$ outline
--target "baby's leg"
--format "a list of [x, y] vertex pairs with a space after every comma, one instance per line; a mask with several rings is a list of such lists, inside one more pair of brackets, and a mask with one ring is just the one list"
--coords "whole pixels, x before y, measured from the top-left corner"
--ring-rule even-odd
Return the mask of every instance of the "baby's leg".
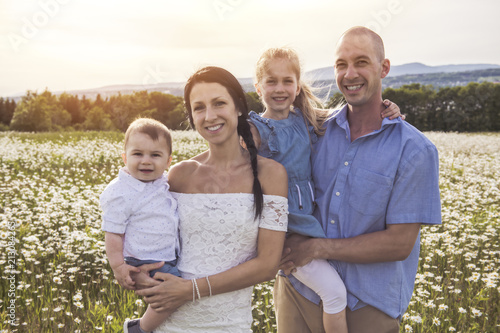
[[322, 299], [324, 312], [323, 317], [324, 328], [327, 333], [334, 332], [347, 332], [347, 326], [345, 314], [346, 300], [346, 289], [340, 277], [334, 268], [325, 260], [314, 260], [302, 267], [298, 267], [296, 272], [292, 274], [300, 281], [316, 292]]
[[149, 306], [148, 307], [146, 311], [140, 320], [140, 326], [142, 330], [146, 332], [150, 332], [154, 330], [162, 323], [167, 319], [170, 314], [169, 312], [160, 313], [155, 311]]

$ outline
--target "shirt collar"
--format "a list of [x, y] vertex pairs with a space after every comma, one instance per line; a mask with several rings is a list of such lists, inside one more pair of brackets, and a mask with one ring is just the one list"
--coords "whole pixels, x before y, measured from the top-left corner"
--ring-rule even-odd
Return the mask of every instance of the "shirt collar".
[[[347, 103], [346, 105], [333, 115], [332, 118], [334, 118], [337, 125], [342, 128], [347, 132], [349, 131], [349, 127], [347, 119], [347, 112], [348, 108]], [[392, 125], [394, 124], [401, 123], [404, 121], [399, 117], [392, 120], [391, 120], [387, 117], [382, 120], [382, 124], [380, 129], [373, 132], [367, 135], [370, 135], [384, 131], [387, 127]]]
[[133, 177], [128, 171], [126, 167], [124, 167], [119, 170], [119, 178], [138, 192], [142, 192], [149, 184], [156, 187], [161, 186], [166, 186], [167, 191], [169, 189], [168, 178], [166, 173], [164, 172], [161, 177], [151, 182], [143, 182]]

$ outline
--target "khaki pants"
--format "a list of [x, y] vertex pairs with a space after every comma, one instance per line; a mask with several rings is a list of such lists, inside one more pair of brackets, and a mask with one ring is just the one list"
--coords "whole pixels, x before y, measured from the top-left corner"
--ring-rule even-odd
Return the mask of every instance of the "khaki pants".
[[[324, 333], [322, 318], [323, 313], [321, 305], [317, 305], [305, 298], [296, 291], [286, 277], [278, 276], [275, 283], [274, 290], [274, 301], [276, 316], [278, 333]], [[399, 320], [390, 317], [381, 311], [370, 306], [366, 306], [355, 311], [351, 311], [347, 307], [346, 312], [349, 333], [399, 333]]]

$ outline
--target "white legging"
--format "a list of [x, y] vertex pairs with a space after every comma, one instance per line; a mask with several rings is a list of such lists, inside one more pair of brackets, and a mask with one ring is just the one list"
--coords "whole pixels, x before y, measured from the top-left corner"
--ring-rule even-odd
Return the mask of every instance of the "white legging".
[[345, 308], [347, 303], [346, 298], [346, 290], [342, 280], [336, 270], [325, 260], [320, 260], [316, 259], [301, 267], [297, 267], [297, 271], [293, 275], [300, 281], [317, 293], [320, 297], [323, 303], [323, 311], [329, 314], [334, 314], [340, 312]]

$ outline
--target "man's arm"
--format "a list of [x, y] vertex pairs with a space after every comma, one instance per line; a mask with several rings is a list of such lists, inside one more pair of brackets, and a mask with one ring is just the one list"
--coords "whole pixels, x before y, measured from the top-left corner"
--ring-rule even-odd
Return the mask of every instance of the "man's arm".
[[406, 259], [411, 253], [420, 230], [420, 223], [408, 223], [404, 224], [391, 224], [384, 230], [343, 239], [311, 238], [295, 234], [287, 238], [284, 249], [284, 255], [282, 259], [280, 268], [287, 274], [297, 266], [302, 266], [314, 259], [328, 259], [356, 263], [370, 263], [396, 261], [400, 261]]

